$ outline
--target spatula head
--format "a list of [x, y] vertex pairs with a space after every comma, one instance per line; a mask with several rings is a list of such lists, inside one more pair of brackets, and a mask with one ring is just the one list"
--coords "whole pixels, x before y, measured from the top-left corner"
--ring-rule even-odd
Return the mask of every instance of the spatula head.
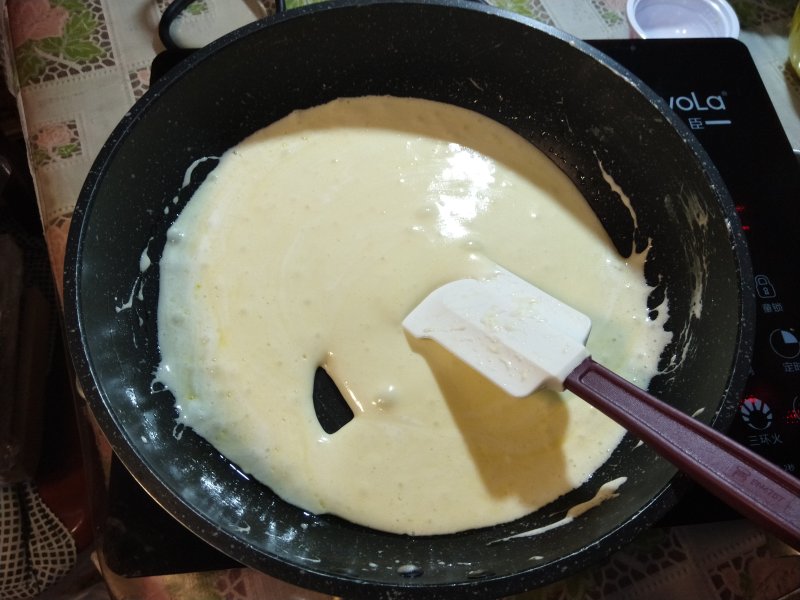
[[585, 346], [591, 327], [591, 320], [584, 314], [561, 302], [525, 280], [498, 266], [494, 273], [486, 278], [457, 280], [439, 287], [426, 297], [403, 321], [403, 327], [414, 337], [432, 339], [513, 396], [524, 397], [543, 387], [561, 390], [566, 376], [588, 356]]

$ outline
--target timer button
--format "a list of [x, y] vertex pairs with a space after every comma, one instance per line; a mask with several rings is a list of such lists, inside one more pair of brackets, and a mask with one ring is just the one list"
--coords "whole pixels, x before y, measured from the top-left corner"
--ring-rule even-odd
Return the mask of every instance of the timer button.
[[797, 336], [793, 331], [786, 329], [775, 329], [770, 333], [769, 340], [772, 350], [780, 357], [788, 359], [792, 359], [800, 355], [800, 341]]

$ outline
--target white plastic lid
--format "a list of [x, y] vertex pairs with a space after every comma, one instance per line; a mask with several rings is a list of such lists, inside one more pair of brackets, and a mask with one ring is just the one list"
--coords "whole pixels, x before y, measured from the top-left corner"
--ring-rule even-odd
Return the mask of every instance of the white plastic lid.
[[723, 37], [737, 38], [740, 30], [738, 19], [734, 10], [725, 0], [627, 0], [627, 15], [632, 35], [643, 39], [654, 38], [700, 38]]

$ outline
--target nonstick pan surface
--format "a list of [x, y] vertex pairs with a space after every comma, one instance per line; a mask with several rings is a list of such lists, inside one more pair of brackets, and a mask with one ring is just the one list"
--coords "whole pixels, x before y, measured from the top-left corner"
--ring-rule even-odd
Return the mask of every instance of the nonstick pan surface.
[[[65, 281], [65, 308], [69, 347], [89, 405], [118, 456], [139, 482], [175, 518], [207, 542], [245, 564], [302, 586], [347, 597], [408, 597], [447, 598], [508, 595], [556, 580], [612, 553], [651, 525], [674, 503], [684, 483], [672, 466], [628, 436], [589, 483], [535, 513], [508, 524], [443, 536], [400, 536], [364, 528], [328, 515], [313, 515], [286, 503], [237, 468], [191, 430], [177, 427], [173, 397], [152, 381], [159, 358], [156, 324], [159, 258], [168, 226], [215, 161], [202, 159], [219, 155], [249, 134], [297, 109], [314, 106], [338, 97], [383, 94], [434, 99], [478, 111], [514, 129], [549, 155], [574, 181], [599, 216], [622, 255], [652, 240], [646, 274], [655, 287], [652, 305], [667, 297], [674, 340], [662, 358], [663, 374], [652, 380], [651, 392], [720, 429], [729, 424], [748, 373], [752, 340], [753, 306], [749, 258], [732, 204], [718, 173], [686, 127], [637, 78], [588, 45], [535, 21], [465, 1], [413, 1], [335, 2], [297, 10], [243, 28], [196, 52], [155, 84], [123, 119], [99, 154], [77, 203], [68, 245]], [[591, 498], [601, 484], [621, 476], [628, 478], [619, 495], [569, 525], [532, 538], [489, 544], [494, 540], [552, 523], [573, 505]], [[637, 224], [613, 187], [611, 179], [630, 198]]]

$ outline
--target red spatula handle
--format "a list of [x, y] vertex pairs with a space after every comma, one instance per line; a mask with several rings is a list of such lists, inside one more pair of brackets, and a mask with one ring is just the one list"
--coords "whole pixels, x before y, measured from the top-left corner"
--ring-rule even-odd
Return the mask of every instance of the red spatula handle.
[[588, 358], [571, 373], [564, 382], [565, 387], [612, 418], [700, 484], [739, 512], [773, 533], [795, 548], [800, 550], [800, 481], [748, 449], [708, 426], [657, 399]]

